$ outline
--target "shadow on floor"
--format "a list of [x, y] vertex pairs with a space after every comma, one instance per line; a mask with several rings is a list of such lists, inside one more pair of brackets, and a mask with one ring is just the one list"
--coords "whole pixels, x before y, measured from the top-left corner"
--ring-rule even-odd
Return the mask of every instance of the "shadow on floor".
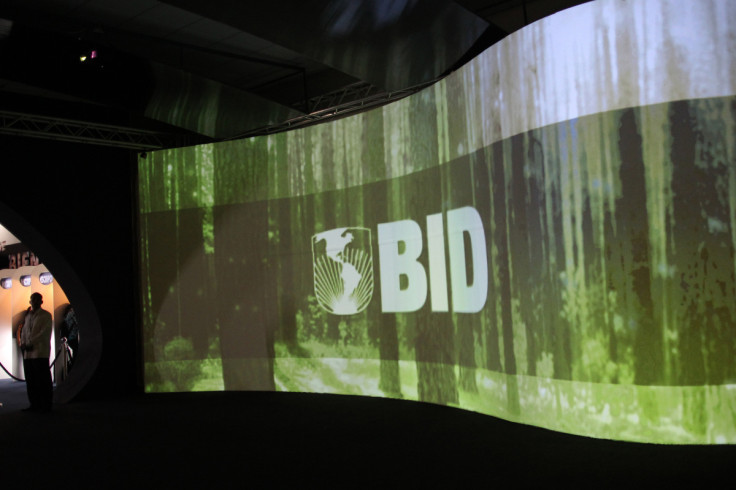
[[[56, 484], [80, 488], [165, 487], [191, 488], [216, 485], [230, 488], [299, 486], [396, 488], [401, 485], [410, 487], [485, 488], [497, 485], [527, 486], [563, 482], [579, 486], [614, 487], [633, 482], [662, 486], [666, 484], [703, 486], [731, 473], [736, 452], [733, 446], [664, 446], [589, 439], [516, 424], [483, 415], [447, 407], [397, 400], [334, 395], [246, 392], [143, 395], [56, 405], [52, 414], [29, 414], [16, 409], [16, 396], [24, 407], [24, 386], [0, 384], [0, 399], [6, 406], [0, 411], [1, 459], [4, 481], [33, 481], [33, 487]], [[37, 460], [40, 450], [48, 453], [42, 468], [33, 467], [27, 462]]]
[[9, 379], [0, 379], [0, 403], [2, 403], [2, 408], [0, 408], [0, 416], [4, 414], [20, 410], [28, 406], [28, 402], [25, 383]]

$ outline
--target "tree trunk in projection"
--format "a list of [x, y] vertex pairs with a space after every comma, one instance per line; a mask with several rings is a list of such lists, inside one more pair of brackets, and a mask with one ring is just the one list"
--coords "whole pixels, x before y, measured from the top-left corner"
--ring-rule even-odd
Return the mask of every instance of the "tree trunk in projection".
[[214, 188], [214, 179], [215, 159], [214, 150], [211, 144], [203, 147], [192, 155], [193, 162], [189, 163], [194, 169], [195, 175], [192, 179], [192, 189], [188, 190], [195, 198], [198, 220], [197, 228], [198, 233], [191, 238], [201, 240], [197, 248], [201, 258], [197, 260], [197, 274], [201, 274], [199, 287], [197, 293], [203, 318], [201, 337], [195, 341], [194, 349], [202, 359], [220, 355], [212, 350], [218, 338], [216, 315], [212, 307], [216, 297], [216, 279], [214, 271], [214, 257], [213, 208], [215, 203]]
[[153, 271], [150, 256], [151, 252], [150, 245], [152, 230], [149, 222], [150, 214], [140, 214], [139, 221], [139, 226], [141, 239], [140, 244], [140, 259], [141, 297], [142, 313], [141, 317], [142, 323], [143, 357], [144, 362], [151, 362], [155, 360], [154, 353], [154, 329], [155, 313], [153, 309], [152, 298], [152, 285]]
[[621, 279], [622, 272], [620, 267], [621, 261], [620, 255], [615, 246], [617, 240], [615, 208], [605, 212], [604, 225], [603, 255], [606, 269], [606, 278], [604, 294], [614, 298], [609, 304], [611, 319], [608, 324], [607, 334], [608, 338], [608, 352], [610, 359], [617, 365], [617, 376], [620, 376], [627, 366], [625, 366], [626, 358], [624, 354], [627, 346], [623, 341], [626, 329], [616, 328], [617, 320], [620, 316], [620, 302], [615, 299], [622, 294], [623, 281]]
[[[672, 357], [679, 383], [685, 385], [719, 384], [733, 375], [733, 339], [733, 319], [731, 315], [733, 292], [733, 244], [729, 227], [733, 217], [728, 216], [730, 187], [727, 167], [734, 163], [723, 158], [733, 151], [722, 147], [728, 130], [723, 125], [729, 119], [727, 110], [725, 119], [720, 101], [684, 101], [672, 103], [669, 108], [671, 144], [673, 207], [673, 234], [676, 247], [674, 254], [676, 294], [673, 299], [677, 308], [676, 318], [679, 325], [679, 357]], [[700, 390], [692, 390], [685, 393], [683, 404], [686, 427], [698, 434], [705, 434], [709, 429], [706, 414], [707, 396]], [[733, 132], [733, 119], [729, 123]]]
[[297, 317], [301, 311], [302, 321], [309, 322], [309, 298], [313, 291], [313, 278], [311, 237], [316, 232], [314, 222], [314, 202], [312, 193], [314, 189], [314, 180], [312, 162], [312, 140], [303, 133], [298, 133], [288, 138], [287, 149], [288, 193], [291, 204], [290, 209], [291, 231], [289, 250], [285, 250], [280, 256], [292, 261], [291, 277], [282, 276], [287, 282], [282, 286], [289, 290], [281, 290], [286, 295], [284, 304], [292, 303], [293, 314], [290, 323], [293, 328], [287, 328], [283, 331], [285, 335], [284, 340], [292, 353], [302, 352], [297, 345], [305, 332], [298, 332]]
[[[451, 400], [446, 395], [443, 362], [447, 362], [448, 345], [443, 345], [443, 338], [448, 336], [448, 332], [453, 330], [452, 318], [449, 312], [431, 312], [429, 290], [424, 306], [409, 315], [414, 324], [415, 332], [415, 353], [417, 365], [418, 387], [418, 398], [422, 401], [444, 404]], [[419, 260], [426, 271], [428, 267], [426, 244], [427, 230], [423, 217], [432, 208], [429, 200], [441, 195], [441, 188], [435, 172], [430, 175], [420, 172], [412, 175], [411, 179], [404, 179], [403, 194], [409, 197], [406, 216], [411, 217], [418, 223], [421, 230], [423, 247]], [[407, 283], [408, 288], [415, 288], [416, 284]], [[449, 353], [450, 359], [455, 354]]]
[[581, 165], [585, 170], [580, 184], [582, 197], [582, 217], [580, 242], [583, 250], [582, 265], [583, 263], [586, 284], [585, 291], [586, 323], [585, 334], [588, 339], [595, 344], [598, 360], [591, 368], [587, 376], [588, 380], [598, 382], [606, 382], [608, 359], [605, 355], [607, 344], [604, 338], [605, 326], [605, 317], [603, 309], [605, 302], [601, 294], [600, 269], [599, 255], [596, 248], [594, 219], [598, 216], [593, 216], [593, 205], [590, 193], [590, 168], [589, 163], [585, 161], [582, 149], [579, 144], [578, 149], [581, 154]]
[[282, 335], [281, 327], [280, 294], [281, 280], [280, 259], [281, 255], [280, 250], [281, 245], [278, 239], [279, 232], [278, 211], [279, 200], [269, 200], [266, 205], [268, 214], [267, 223], [267, 231], [268, 252], [263, 258], [264, 275], [267, 279], [263, 286], [263, 320], [270, 339], [270, 349], [275, 359], [275, 347], [274, 342], [276, 338], [281, 339]]
[[[436, 116], [436, 106], [433, 98], [434, 92], [424, 91], [421, 97], [411, 98], [412, 104], [409, 119], [411, 131], [409, 145], [408, 163], [414, 170], [404, 190], [405, 194], [410, 200], [407, 204], [407, 216], [415, 220], [421, 228], [423, 248], [420, 259], [426, 273], [430, 271], [428, 262], [426, 216], [445, 211], [443, 203], [446, 199], [450, 202], [451, 198], [443, 182], [441, 168], [438, 161], [436, 140], [437, 136]], [[456, 362], [455, 329], [451, 312], [433, 312], [431, 305], [431, 286], [428, 286], [425, 304], [416, 312], [409, 315], [415, 320], [417, 373], [418, 379], [418, 397], [422, 401], [444, 404], [458, 404], [458, 393], [455, 369]], [[446, 213], [442, 213], [446, 222]]]
[[[363, 188], [359, 186], [342, 188], [340, 195], [343, 203], [342, 212], [338, 219], [339, 226], [347, 227], [360, 226], [364, 223], [363, 204]], [[365, 333], [365, 321], [366, 317], [364, 311], [356, 314], [342, 316], [343, 326], [339, 339], [344, 346], [363, 348], [367, 337]], [[359, 160], [359, 153], [357, 156], [355, 145], [347, 145], [343, 162], [346, 186], [352, 181], [348, 179], [349, 167]]]
[[451, 314], [435, 312], [431, 313], [424, 309], [417, 313], [416, 338], [416, 347], [418, 386], [418, 397], [420, 401], [442, 404], [458, 404], [458, 398], [457, 383], [454, 370], [455, 351], [453, 343], [447, 344], [442, 340], [452, 338], [454, 331]]
[[299, 295], [296, 305], [298, 310], [302, 312], [303, 323], [302, 328], [309, 326], [308, 330], [297, 334], [297, 342], [301, 338], [308, 338], [313, 335], [310, 305], [310, 298], [314, 298], [314, 277], [312, 260], [311, 237], [319, 231], [315, 222], [315, 194], [316, 190], [315, 179], [314, 144], [313, 140], [305, 135], [302, 139], [301, 150], [302, 157], [298, 163], [301, 169], [300, 176], [300, 195], [299, 199], [301, 211], [302, 227], [302, 232], [299, 250], [300, 260], [297, 270], [297, 280]]
[[[635, 166], [628, 172], [624, 170], [621, 149], [627, 150], [617, 136], [620, 131], [623, 112], [618, 111], [607, 116], [611, 120], [607, 131], [602, 137], [612, 140], [615, 145], [606, 157], [609, 163], [610, 181], [616, 199], [608, 203], [609, 208], [606, 214], [604, 226], [605, 240], [605, 259], [607, 266], [607, 281], [606, 294], [612, 297], [611, 307], [614, 318], [609, 327], [609, 338], [608, 350], [612, 360], [617, 363], [617, 371], [628, 376], [635, 375], [635, 368], [633, 355], [634, 333], [633, 326], [637, 321], [632, 316], [632, 286], [629, 272], [632, 268], [630, 246], [628, 242], [628, 226], [626, 212], [643, 213], [644, 210], [626, 206], [624, 194], [632, 191], [630, 185], [624, 182], [628, 174], [637, 170]], [[641, 219], [635, 215], [633, 219]], [[630, 176], [636, 179], [636, 174]]]
[[[736, 97], [725, 99], [722, 103], [721, 111], [726, 122], [723, 134], [725, 135], [723, 142], [723, 157], [727, 163], [728, 183], [724, 186], [728, 194], [727, 204], [729, 211], [729, 227], [731, 240], [730, 244], [731, 256], [730, 286], [728, 290], [732, 298], [736, 297]], [[730, 333], [734, 331], [736, 320], [736, 306], [735, 302], [730, 302], [731, 314], [729, 325], [728, 342], [729, 353], [727, 357], [736, 358], [736, 337]], [[730, 362], [728, 366], [727, 378], [736, 377], [736, 363]]]
[[[340, 144], [336, 140], [336, 136], [331, 126], [326, 125], [320, 132], [321, 142], [320, 164], [322, 169], [324, 188], [329, 189], [337, 189], [341, 183], [341, 167], [344, 162], [336, 161], [336, 144]], [[323, 230], [330, 230], [343, 225], [338, 223], [341, 219], [344, 210], [343, 195], [344, 191], [336, 190], [331, 190], [320, 194], [322, 205], [321, 209], [322, 215]], [[330, 344], [337, 344], [340, 338], [340, 323], [343, 318], [342, 315], [327, 314], [325, 318], [324, 341]]]
[[577, 121], [568, 121], [556, 126], [559, 154], [559, 168], [561, 228], [558, 232], [562, 238], [563, 259], [560, 265], [560, 274], [562, 294], [562, 314], [566, 322], [566, 329], [562, 333], [569, 346], [569, 356], [567, 362], [572, 380], [583, 379], [583, 353], [585, 340], [584, 331], [586, 324], [586, 290], [584, 265], [581, 256], [583, 252], [580, 241], [580, 229], [582, 218], [579, 184], [580, 175], [577, 148], [578, 136]]
[[600, 293], [594, 288], [598, 284], [597, 255], [594, 251], [594, 232], [592, 207], [589, 184], [591, 168], [584, 149], [585, 135], [588, 129], [587, 125], [583, 124], [579, 120], [570, 125], [574, 133], [572, 144], [571, 181], [573, 192], [575, 260], [576, 268], [576, 278], [579, 302], [578, 325], [576, 336], [580, 339], [577, 344], [578, 350], [574, 359], [577, 364], [577, 375], [575, 379], [598, 382], [604, 381], [606, 374], [607, 360], [603, 354], [605, 350], [605, 344], [602, 340], [599, 332], [604, 321], [598, 317], [601, 302]]
[[649, 219], [651, 277], [652, 285], [653, 322], [657, 325], [661, 334], [660, 344], [662, 352], [662, 367], [661, 384], [672, 385], [677, 383], [673, 360], [677, 355], [677, 306], [674, 301], [679, 295], [674, 263], [675, 253], [678, 247], [673, 240], [673, 208], [674, 198], [673, 191], [669, 113], [669, 104], [659, 104], [639, 108], [643, 155], [647, 178], [647, 212]]
[[[363, 114], [361, 117], [363, 121], [361, 138], [364, 142], [361, 148], [360, 162], [362, 162], [364, 179], [367, 184], [362, 194], [364, 214], [364, 226], [373, 230], [377, 229], [377, 224], [388, 222], [388, 184], [384, 158], [383, 117], [373, 117]], [[398, 374], [398, 339], [396, 333], [396, 320], [393, 314], [381, 315], [380, 298], [380, 279], [377, 273], [378, 261], [378, 245], [376, 233], [372, 232], [372, 246], [374, 285], [373, 299], [366, 311], [367, 336], [371, 345], [379, 345], [379, 351], [382, 367], [384, 356], [380, 349], [383, 336], [382, 324], [386, 322], [389, 330], [385, 332], [390, 338], [393, 330], [393, 340], [387, 340], [386, 344], [395, 344], [395, 353], [387, 352], [387, 363], [394, 363], [394, 368], [390, 369], [386, 376], [392, 376], [391, 371], [395, 369], [395, 389], [400, 389]], [[383, 384], [383, 372], [380, 384]], [[394, 353], [396, 357], [392, 359]]]
[[[330, 230], [337, 227], [338, 200], [338, 191], [328, 191], [320, 195], [323, 204], [322, 208], [323, 216], [322, 220], [323, 224], [322, 230]], [[325, 343], [336, 344], [340, 337], [340, 332], [339, 327], [342, 316], [333, 314], [327, 314], [324, 321], [326, 321], [323, 339]]]
[[696, 138], [696, 165], [707, 170], [707, 179], [703, 184], [702, 214], [708, 232], [701, 235], [705, 245], [702, 249], [704, 284], [701, 300], [704, 306], [707, 329], [704, 339], [706, 356], [706, 383], [713, 385], [724, 383], [733, 376], [734, 341], [732, 333], [734, 329], [734, 279], [733, 272], [734, 250], [730, 239], [729, 192], [729, 176], [725, 158], [728, 154], [725, 146], [724, 135], [729, 131], [733, 135], [734, 128], [732, 116], [728, 109], [724, 110], [724, 100], [689, 101], [694, 119]]
[[495, 226], [495, 241], [498, 252], [498, 273], [501, 299], [500, 303], [504, 350], [504, 371], [507, 376], [507, 409], [514, 414], [519, 412], [519, 397], [517, 380], [515, 376], [517, 372], [514, 345], [514, 334], [512, 310], [512, 299], [510, 267], [511, 263], [511, 254], [509, 248], [509, 237], [508, 228], [510, 220], [511, 207], [508, 196], [504, 156], [506, 153], [503, 147], [508, 141], [495, 145], [492, 159], [493, 199]]
[[267, 154], [267, 161], [273, 188], [276, 194], [276, 202], [270, 202], [270, 210], [276, 214], [277, 230], [276, 238], [277, 242], [277, 264], [273, 265], [278, 275], [278, 297], [274, 298], [278, 306], [278, 330], [281, 338], [290, 350], [296, 346], [296, 313], [294, 303], [294, 270], [292, 242], [293, 225], [298, 221], [294, 219], [292, 210], [293, 206], [290, 190], [290, 161], [286, 136], [282, 134], [276, 134], [268, 137]]
[[[408, 195], [399, 176], [404, 174], [404, 166], [411, 161], [407, 133], [409, 125], [408, 112], [402, 104], [389, 104], [383, 108], [381, 113], [382, 145], [382, 153], [374, 152], [374, 164], [371, 168], [373, 175], [380, 179], [385, 190], [385, 215], [380, 222], [389, 222], [410, 218], [407, 203]], [[406, 353], [415, 352], [415, 321], [412, 315], [388, 313], [381, 316], [379, 338], [379, 347], [381, 359], [382, 379], [381, 384], [386, 384], [387, 388], [392, 388], [394, 372], [398, 384], [402, 386], [398, 362], [394, 364], [391, 358], [401, 356], [401, 342], [405, 342]], [[379, 283], [384, 279], [376, 275], [379, 288], [375, 293], [375, 298], [383, 298]], [[379, 272], [378, 260], [375, 264], [375, 271]], [[379, 239], [376, 235], [376, 253]]]
[[[309, 271], [312, 275], [310, 279], [311, 283], [310, 290], [314, 296], [310, 312], [314, 313], [313, 318], [313, 323], [310, 324], [311, 336], [315, 341], [322, 342], [326, 341], [325, 333], [327, 329], [327, 323], [329, 315], [318, 303], [314, 289], [314, 272], [312, 266]], [[323, 210], [325, 205], [324, 193], [320, 193], [312, 196], [312, 203], [314, 226], [314, 233], [316, 233], [328, 230], [325, 224], [324, 219], [325, 214]], [[318, 310], [313, 309], [318, 307]]]
[[282, 341], [286, 344], [289, 350], [294, 350], [297, 346], [296, 317], [294, 277], [294, 264], [295, 256], [292, 237], [292, 223], [296, 223], [296, 220], [292, 221], [292, 210], [296, 207], [293, 203], [294, 199], [282, 198], [277, 201], [276, 206], [278, 214], [278, 248], [279, 252], [277, 257], [279, 273], [278, 287], [279, 319], [278, 323]]
[[[708, 382], [704, 336], [710, 334], [709, 316], [712, 305], [707, 303], [706, 279], [709, 265], [708, 218], [703, 203], [715, 197], [709, 194], [707, 169], [697, 163], [697, 136], [693, 131], [693, 116], [687, 103], [673, 103], [670, 107], [670, 131], [673, 138], [670, 156], [672, 160], [673, 170], [672, 184], [674, 197], [673, 209], [674, 227], [673, 231], [676, 247], [675, 261], [680, 289], [678, 322], [680, 326], [680, 358], [675, 360], [680, 383], [684, 385], [700, 385]], [[703, 427], [691, 427], [700, 431]]]
[[486, 303], [482, 313], [480, 322], [482, 334], [485, 359], [484, 367], [489, 370], [498, 372], [502, 371], [497, 315], [497, 298], [496, 275], [497, 266], [493, 252], [494, 210], [492, 206], [490, 166], [490, 154], [483, 150], [478, 150], [473, 165], [474, 170], [473, 178], [475, 206], [483, 220], [489, 273], [488, 282], [488, 293]]
[[[459, 383], [461, 388], [468, 393], [478, 392], [475, 379], [477, 363], [475, 357], [475, 346], [476, 336], [480, 339], [480, 322], [477, 314], [461, 313], [453, 313], [457, 343], [457, 363], [459, 367]], [[473, 179], [472, 175], [474, 156], [439, 167], [443, 189], [443, 202], [448, 203], [444, 211], [469, 206], [475, 207]], [[472, 261], [472, 253], [468, 235], [464, 234], [463, 239], [467, 283], [472, 284], [478, 279], [473, 277], [474, 265]], [[447, 251], [447, 240], [445, 240], [445, 248]], [[446, 212], [442, 215], [447, 216]]]
[[[380, 372], [379, 387], [387, 396], [401, 397], [401, 386], [399, 370], [399, 348], [396, 319], [396, 314], [392, 313], [383, 314], [381, 310], [381, 288], [380, 279], [377, 274], [378, 267], [377, 258], [379, 257], [377, 236], [373, 236], [372, 251], [374, 262], [374, 289], [373, 300], [366, 311], [366, 320], [369, 330], [369, 338], [377, 338], [380, 362]], [[375, 229], [377, 224], [388, 222], [388, 182], [383, 181], [370, 185], [362, 197], [367, 201], [365, 207], [365, 222]]]
[[303, 211], [303, 228], [305, 232], [302, 238], [306, 241], [302, 244], [304, 253], [300, 282], [303, 293], [302, 304], [302, 308], [308, 308], [308, 298], [309, 294], [313, 294], [314, 290], [311, 249], [311, 236], [318, 232], [315, 221], [315, 198], [313, 194], [308, 194], [300, 198]]
[[562, 190], [562, 156], [560, 127], [550, 128], [550, 133], [543, 136], [545, 187], [545, 225], [549, 242], [547, 283], [545, 284], [546, 296], [550, 318], [550, 342], [552, 346], [553, 370], [555, 379], [569, 380], [572, 378], [571, 365], [572, 359], [570, 334], [571, 324], [563, 314], [563, 295], [561, 275], [565, 267], [565, 249], [563, 229], [563, 221], [564, 209], [563, 201], [566, 197]]
[[317, 189], [315, 172], [318, 167], [319, 157], [316, 153], [316, 144], [313, 139], [305, 136], [302, 140], [301, 151], [302, 156], [300, 161], [296, 162], [301, 169], [299, 187], [300, 196], [298, 198], [301, 211], [301, 226], [302, 232], [297, 252], [299, 256], [297, 267], [297, 289], [300, 296], [296, 302], [296, 309], [302, 312], [303, 323], [301, 332], [297, 332], [296, 340], [313, 338], [318, 321], [312, 316], [315, 298], [314, 294], [314, 277], [311, 238], [314, 234], [324, 230], [317, 221], [318, 194], [315, 194]]
[[526, 285], [530, 290], [529, 299], [531, 303], [522, 309], [530, 308], [529, 314], [532, 320], [532, 324], [527, 326], [528, 345], [529, 375], [537, 375], [536, 365], [542, 358], [544, 352], [551, 353], [548, 335], [550, 321], [544, 299], [548, 294], [546, 289], [549, 259], [548, 255], [550, 251], [548, 243], [549, 239], [545, 234], [545, 174], [541, 143], [531, 131], [525, 135], [524, 162], [527, 169], [526, 182], [527, 243], [529, 248], [529, 274]]
[[212, 299], [209, 295], [207, 257], [204, 250], [204, 239], [202, 235], [203, 209], [180, 210], [178, 221], [179, 278], [178, 282], [180, 309], [180, 336], [191, 340], [195, 358], [204, 359], [208, 357], [210, 341], [217, 336], [215, 314], [211, 309]]
[[513, 247], [512, 264], [512, 280], [514, 295], [519, 303], [519, 318], [523, 324], [526, 336], [526, 359], [517, 359], [518, 364], [524, 366], [523, 372], [532, 375], [536, 375], [536, 343], [534, 327], [532, 295], [533, 286], [536, 282], [533, 277], [535, 269], [534, 265], [531, 261], [530, 236], [531, 229], [528, 220], [529, 207], [532, 198], [527, 191], [527, 178], [524, 173], [528, 165], [525, 157], [526, 139], [524, 135], [517, 135], [511, 139], [511, 162], [510, 195], [507, 202], [511, 212], [511, 224], [509, 228], [509, 239]]
[[624, 371], [618, 364], [618, 342], [615, 321], [616, 310], [613, 296], [619, 292], [612, 288], [612, 278], [616, 273], [611, 262], [611, 247], [616, 238], [612, 217], [615, 213], [615, 190], [617, 186], [612, 167], [619, 168], [617, 136], [618, 117], [615, 112], [583, 117], [577, 122], [578, 134], [577, 150], [585, 175], [582, 187], [585, 205], [583, 217], [583, 236], [585, 252], [587, 323], [583, 333], [587, 343], [581, 354], [591, 360], [583, 369], [584, 379], [599, 382], [615, 382]]
[[158, 212], [147, 214], [144, 219], [149, 232], [147, 243], [149, 248], [148, 259], [150, 268], [148, 278], [150, 293], [149, 306], [153, 323], [145, 327], [150, 330], [150, 336], [154, 350], [148, 354], [153, 356], [154, 360], [163, 360], [163, 347], [170, 341], [179, 334], [179, 306], [176, 300], [177, 262], [178, 241], [177, 236], [177, 212]]
[[264, 258], [269, 253], [267, 205], [264, 201], [218, 207], [215, 211], [215, 265], [218, 281], [217, 308], [225, 390], [274, 390], [272, 337], [265, 323], [263, 304], [265, 299], [263, 286], [268, 280]]
[[[415, 343], [418, 381], [418, 399], [423, 401], [441, 404], [458, 404], [457, 382], [455, 372], [456, 357], [455, 338], [455, 330], [451, 312], [432, 312], [429, 289], [428, 296], [423, 307], [411, 315], [415, 321], [416, 339]], [[410, 191], [410, 195], [417, 196], [418, 212], [409, 214], [418, 217], [425, 246], [427, 236], [426, 223], [422, 215], [431, 207], [419, 204], [421, 194], [426, 199], [435, 200], [439, 192], [432, 190], [437, 188], [437, 175], [433, 172], [428, 179], [415, 178], [413, 182], [418, 186]], [[426, 245], [420, 259], [425, 270], [428, 271]]]
[[647, 211], [646, 176], [642, 154], [642, 143], [635, 111], [626, 109], [621, 116], [619, 130], [619, 151], [621, 158], [619, 177], [621, 185], [621, 195], [616, 204], [617, 227], [622, 233], [618, 243], [624, 254], [623, 270], [628, 277], [626, 281], [626, 291], [630, 291], [627, 309], [627, 322], [634, 330], [634, 339], [633, 350], [635, 383], [640, 384], [655, 384], [661, 381], [662, 367], [661, 334], [660, 327], [652, 322], [653, 317], [650, 274], [649, 243], [649, 228]]

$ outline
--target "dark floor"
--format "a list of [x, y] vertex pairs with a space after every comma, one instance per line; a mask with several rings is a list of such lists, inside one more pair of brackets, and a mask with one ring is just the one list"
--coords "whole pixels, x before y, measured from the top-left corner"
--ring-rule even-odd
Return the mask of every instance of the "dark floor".
[[701, 487], [713, 484], [736, 469], [736, 446], [665, 446], [594, 440], [516, 424], [457, 409], [413, 402], [349, 396], [253, 392], [147, 395], [57, 405], [51, 414], [28, 414], [19, 410], [26, 405], [23, 383], [0, 381], [0, 435], [0, 465], [3, 483], [17, 481], [25, 488], [59, 487], [96, 488], [267, 488], [304, 486], [394, 488], [400, 486], [416, 487], [473, 488], [546, 485], [563, 481], [578, 487], [619, 487], [628, 483]]

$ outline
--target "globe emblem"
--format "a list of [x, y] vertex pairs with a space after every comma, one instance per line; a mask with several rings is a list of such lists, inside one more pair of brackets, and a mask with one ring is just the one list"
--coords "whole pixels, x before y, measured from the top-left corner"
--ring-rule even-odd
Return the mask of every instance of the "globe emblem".
[[373, 294], [374, 285], [370, 228], [346, 227], [333, 229], [316, 234], [312, 238], [315, 295], [321, 307], [328, 312], [337, 315], [351, 315], [363, 311], [369, 304]]

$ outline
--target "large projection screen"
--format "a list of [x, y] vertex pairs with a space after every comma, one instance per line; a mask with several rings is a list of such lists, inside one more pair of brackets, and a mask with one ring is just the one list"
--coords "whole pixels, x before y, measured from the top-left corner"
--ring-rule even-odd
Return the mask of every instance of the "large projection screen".
[[141, 260], [145, 391], [265, 390], [366, 395], [439, 403], [564, 432], [604, 438], [664, 443], [736, 443], [736, 22], [736, 2], [725, 0], [603, 0], [566, 10], [513, 34], [437, 84], [401, 101], [349, 118], [270, 136], [157, 152], [139, 160]]

